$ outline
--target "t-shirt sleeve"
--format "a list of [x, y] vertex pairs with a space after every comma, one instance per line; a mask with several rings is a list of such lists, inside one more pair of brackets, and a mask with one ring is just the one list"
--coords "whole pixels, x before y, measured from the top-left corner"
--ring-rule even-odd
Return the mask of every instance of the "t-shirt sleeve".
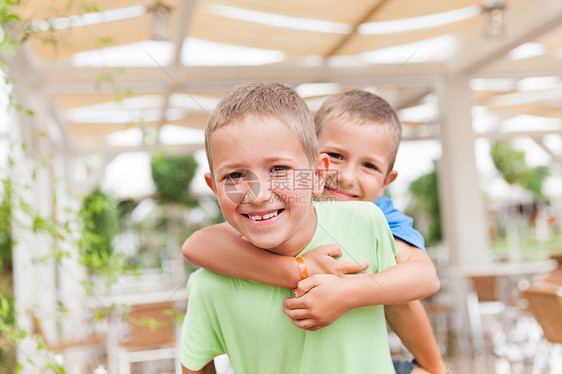
[[394, 207], [393, 200], [385, 197], [381, 197], [374, 202], [382, 211], [387, 221], [393, 236], [402, 240], [414, 246], [426, 251], [425, 246], [424, 238], [417, 230], [413, 228], [413, 219]]
[[188, 304], [187, 311], [182, 326], [180, 340], [180, 360], [183, 366], [194, 371], [201, 369], [216, 356], [225, 353], [224, 346], [221, 342], [220, 331], [216, 322], [211, 316], [212, 310], [208, 307], [208, 302], [205, 297], [207, 293], [204, 288], [206, 279], [199, 270], [191, 276], [187, 286], [188, 290]]
[[374, 209], [370, 209], [371, 212], [372, 240], [375, 246], [375, 255], [377, 260], [376, 273], [381, 272], [397, 264], [395, 259], [396, 249], [394, 239], [383, 214], [380, 210], [370, 205]]

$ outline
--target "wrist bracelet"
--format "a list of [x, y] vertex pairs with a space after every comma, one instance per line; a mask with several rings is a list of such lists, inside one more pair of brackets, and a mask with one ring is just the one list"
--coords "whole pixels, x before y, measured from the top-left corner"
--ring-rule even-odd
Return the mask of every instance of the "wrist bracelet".
[[295, 259], [299, 268], [301, 279], [302, 280], [308, 278], [308, 274], [306, 266], [303, 259], [300, 257], [296, 257]]
[[[300, 257], [295, 257], [299, 270], [301, 278], [301, 280], [308, 278], [308, 274], [306, 266], [303, 259]], [[296, 290], [298, 290], [296, 288], [292, 290], [296, 295]]]

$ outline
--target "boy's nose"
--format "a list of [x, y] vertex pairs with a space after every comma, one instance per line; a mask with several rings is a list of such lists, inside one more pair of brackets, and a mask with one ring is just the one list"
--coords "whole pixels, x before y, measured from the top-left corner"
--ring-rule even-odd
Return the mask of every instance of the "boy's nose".
[[257, 179], [254, 184], [250, 192], [249, 193], [253, 196], [247, 196], [252, 199], [245, 199], [247, 203], [251, 203], [257, 205], [259, 205], [269, 200], [271, 196], [271, 191], [270, 180], [269, 176], [257, 176]]
[[356, 177], [354, 169], [352, 167], [345, 165], [347, 166], [343, 166], [338, 169], [338, 185], [342, 187], [347, 187], [352, 186], [355, 182]]

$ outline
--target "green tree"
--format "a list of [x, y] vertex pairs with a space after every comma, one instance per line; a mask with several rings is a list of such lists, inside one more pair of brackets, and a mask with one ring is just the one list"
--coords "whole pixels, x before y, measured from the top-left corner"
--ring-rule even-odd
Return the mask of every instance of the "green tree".
[[189, 186], [195, 174], [198, 164], [193, 155], [185, 156], [165, 156], [161, 154], [151, 156], [151, 174], [157, 190], [159, 200], [163, 202], [175, 202], [187, 204], [191, 202], [188, 196]]
[[414, 217], [419, 217], [416, 222], [426, 222], [426, 225], [421, 225], [416, 227], [422, 234], [429, 245], [434, 244], [442, 240], [442, 235], [438, 181], [438, 161], [434, 160], [434, 169], [430, 172], [421, 176], [410, 184], [409, 189], [412, 197], [408, 209], [408, 214]]
[[535, 198], [541, 199], [544, 197], [542, 190], [544, 181], [549, 174], [549, 169], [545, 166], [534, 167], [534, 168], [528, 166], [525, 161], [525, 152], [517, 149], [509, 142], [497, 142], [492, 145], [490, 153], [494, 164], [496, 168], [501, 174], [506, 182], [510, 184], [518, 184], [534, 194]]

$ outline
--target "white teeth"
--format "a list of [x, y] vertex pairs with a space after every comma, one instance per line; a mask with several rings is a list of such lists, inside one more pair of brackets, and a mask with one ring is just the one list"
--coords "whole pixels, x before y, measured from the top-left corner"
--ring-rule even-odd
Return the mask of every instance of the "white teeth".
[[263, 216], [247, 216], [252, 220], [257, 221], [266, 220], [273, 217], [277, 216], [277, 211], [274, 211], [274, 212], [267, 214]]

